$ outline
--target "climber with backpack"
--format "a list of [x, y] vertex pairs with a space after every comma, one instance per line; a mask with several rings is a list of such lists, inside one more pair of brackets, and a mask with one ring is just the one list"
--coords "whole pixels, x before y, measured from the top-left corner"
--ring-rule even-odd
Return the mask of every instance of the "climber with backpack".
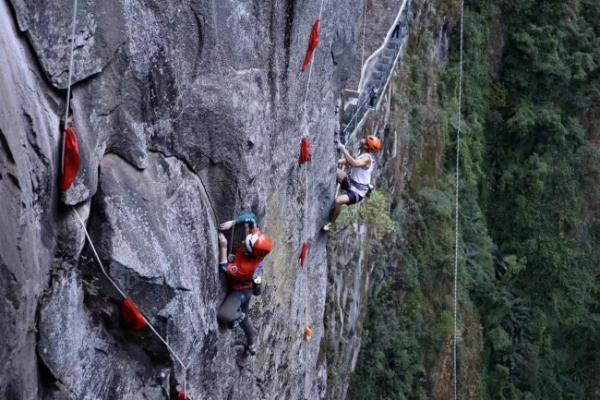
[[361, 201], [370, 194], [372, 189], [371, 182], [371, 177], [375, 164], [373, 155], [381, 150], [382, 144], [380, 139], [372, 135], [368, 135], [360, 140], [360, 152], [354, 158], [348, 151], [342, 143], [337, 143], [338, 149], [342, 152], [343, 156], [337, 163], [343, 167], [348, 166], [352, 169], [348, 175], [343, 169], [338, 169], [336, 173], [336, 180], [345, 193], [337, 196], [334, 202], [330, 220], [323, 228], [324, 231], [329, 231], [342, 210], [342, 206], [355, 204]]
[[[273, 246], [272, 239], [260, 231], [256, 222], [256, 216], [250, 212], [240, 215], [233, 220], [223, 222], [219, 227], [219, 270], [224, 272], [230, 285], [230, 291], [218, 310], [217, 317], [218, 321], [232, 329], [240, 325], [247, 339], [247, 352], [252, 355], [256, 355], [256, 332], [249, 318], [248, 313], [251, 295], [260, 295], [262, 276], [263, 260], [271, 251]], [[233, 228], [239, 224], [245, 224], [249, 231], [241, 245], [234, 254], [229, 260], [227, 255], [228, 242], [223, 232]]]

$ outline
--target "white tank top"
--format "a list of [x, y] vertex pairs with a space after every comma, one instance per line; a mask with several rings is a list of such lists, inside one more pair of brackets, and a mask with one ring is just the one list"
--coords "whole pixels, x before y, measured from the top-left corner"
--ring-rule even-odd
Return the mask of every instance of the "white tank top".
[[[350, 189], [354, 192], [363, 197], [367, 194], [369, 185], [370, 185], [372, 172], [374, 168], [374, 161], [370, 153], [364, 153], [368, 155], [371, 160], [370, 165], [368, 169], [357, 167], [352, 168], [350, 174]], [[358, 185], [354, 183], [355, 181]]]

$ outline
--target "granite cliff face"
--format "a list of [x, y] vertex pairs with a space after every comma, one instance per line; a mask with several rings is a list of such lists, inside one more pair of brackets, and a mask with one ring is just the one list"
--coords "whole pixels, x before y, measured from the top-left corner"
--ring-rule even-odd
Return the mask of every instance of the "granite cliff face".
[[[2, 204], [0, 282], [2, 347], [0, 397], [11, 399], [167, 398], [185, 384], [194, 399], [281, 398], [320, 398], [325, 391], [326, 373], [317, 373], [317, 358], [323, 331], [326, 277], [325, 237], [319, 233], [333, 195], [335, 101], [354, 64], [362, 3], [353, 0], [340, 7], [326, 0], [323, 11], [320, 46], [315, 57], [304, 117], [302, 111], [308, 74], [299, 71], [312, 23], [319, 13], [320, 3], [278, 0], [266, 2], [202, 1], [177, 2], [116, 0], [106, 2], [80, 1], [77, 14], [72, 110], [83, 163], [73, 187], [62, 195], [57, 188], [61, 120], [68, 74], [71, 1], [1, 1], [0, 5], [0, 48], [2, 53], [0, 117]], [[215, 312], [226, 291], [216, 265], [216, 224], [241, 211], [253, 211], [277, 244], [266, 265], [264, 295], [253, 300], [252, 318], [259, 329], [260, 353], [256, 358], [239, 364], [243, 335], [218, 327]], [[124, 330], [119, 323], [118, 294], [100, 273], [71, 205], [83, 216], [103, 262], [116, 282], [131, 296], [190, 367], [187, 375], [150, 332], [134, 333]], [[301, 135], [309, 136], [313, 144], [312, 163], [299, 168], [297, 159]], [[310, 256], [304, 270], [296, 262], [302, 242], [310, 242]], [[305, 342], [302, 333], [307, 323], [314, 331], [313, 341]]]
[[[0, 348], [0, 399], [168, 399], [184, 386], [193, 399], [343, 399], [359, 352], [366, 301], [374, 267], [388, 261], [372, 255], [369, 227], [356, 221], [325, 248], [329, 238], [321, 233], [335, 190], [334, 132], [339, 129], [336, 108], [343, 88], [354, 88], [359, 77], [364, 22], [366, 55], [379, 46], [398, 10], [398, 1], [368, 2], [366, 19], [362, 0], [345, 0], [344, 6], [324, 0], [319, 43], [306, 99], [308, 73], [299, 73], [312, 23], [319, 13], [321, 1], [196, 1], [181, 2], [114, 0], [106, 2], [78, 1], [71, 105], [83, 163], [74, 185], [64, 194], [57, 189], [60, 137], [59, 120], [63, 116], [68, 74], [71, 1], [0, 0], [0, 79], [0, 183], [0, 201], [5, 211], [0, 223], [0, 333], [6, 340]], [[266, 264], [263, 295], [253, 298], [251, 317], [259, 332], [259, 355], [251, 359], [242, 358], [244, 335], [218, 326], [215, 311], [226, 294], [225, 284], [217, 269], [217, 224], [243, 211], [253, 211], [276, 244]], [[101, 274], [72, 206], [82, 215], [100, 256], [115, 281], [131, 296], [188, 366], [187, 374], [151, 332], [133, 333], [119, 323], [119, 294]], [[366, 126], [389, 143], [378, 163], [379, 181], [398, 196], [408, 176], [406, 142], [385, 128], [390, 112], [391, 90]], [[301, 136], [309, 137], [313, 146], [312, 162], [299, 168], [297, 160]], [[415, 1], [411, 15], [421, 28], [434, 9]], [[445, 59], [446, 31], [437, 33], [436, 58]], [[296, 264], [304, 242], [311, 246], [304, 269]], [[314, 330], [312, 342], [304, 341], [303, 330], [308, 325]]]

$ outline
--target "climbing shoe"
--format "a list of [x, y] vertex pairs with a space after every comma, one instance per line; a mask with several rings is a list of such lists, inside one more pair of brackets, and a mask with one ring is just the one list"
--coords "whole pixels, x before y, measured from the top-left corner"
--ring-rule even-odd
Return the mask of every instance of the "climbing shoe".
[[255, 356], [257, 352], [257, 349], [255, 344], [250, 344], [252, 345], [248, 345], [247, 350], [247, 351], [250, 355]]
[[244, 319], [245, 319], [246, 315], [246, 314], [242, 312], [240, 317], [239, 318], [235, 320], [230, 323], [230, 328], [233, 329], [239, 326]]

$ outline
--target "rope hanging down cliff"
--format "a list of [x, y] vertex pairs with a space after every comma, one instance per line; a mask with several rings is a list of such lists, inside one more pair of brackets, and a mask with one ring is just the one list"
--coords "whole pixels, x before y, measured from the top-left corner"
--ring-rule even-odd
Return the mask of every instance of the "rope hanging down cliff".
[[80, 165], [80, 161], [79, 148], [76, 135], [74, 130], [71, 126], [69, 115], [71, 92], [72, 75], [74, 55], [75, 31], [77, 12], [77, 0], [74, 0], [73, 7], [73, 14], [71, 24], [71, 36], [70, 57], [68, 70], [67, 93], [65, 103], [65, 111], [60, 158], [60, 173], [59, 186], [61, 191], [65, 191], [71, 186], [77, 175]]
[[[308, 98], [313, 69], [315, 61], [314, 58], [310, 64], [302, 110], [301, 124], [304, 124], [306, 119], [306, 106]], [[312, 151], [310, 141], [308, 137], [303, 137], [301, 142], [300, 165], [310, 160]], [[319, 25], [322, 18], [325, 0], [321, 0], [318, 17], [313, 26], [313, 30], [311, 33], [311, 40], [309, 40], [309, 47], [312, 40], [316, 37], [317, 44], [319, 39], [318, 32]], [[304, 313], [304, 324], [305, 324], [303, 332], [305, 340], [309, 342], [312, 340], [313, 331], [310, 325], [310, 315], [309, 317], [306, 307]], [[304, 240], [300, 253], [298, 264], [303, 270], [307, 258], [309, 245]], [[302, 231], [304, 227], [304, 222], [307, 214], [303, 212], [300, 236], [302, 237]], [[307, 202], [308, 191], [305, 191], [304, 196], [305, 197], [304, 201]], [[306, 122], [307, 131], [308, 129], [308, 122]], [[303, 271], [307, 274], [309, 272]]]
[[[303, 118], [305, 117], [306, 113], [306, 106], [309, 90], [312, 74], [312, 72], [315, 60], [313, 59], [310, 63], [307, 82], [305, 91], [305, 95], [303, 105]], [[323, 9], [325, 0], [321, 0], [320, 8], [318, 17], [313, 26], [315, 26], [316, 24], [317, 30], [317, 41], [318, 39], [318, 29], [322, 16]], [[311, 37], [313, 36], [311, 33]]]
[[[84, 232], [85, 236], [94, 256], [95, 260], [99, 266], [103, 274], [124, 299], [130, 299], [127, 295], [116, 283], [110, 276], [106, 270], [98, 254], [85, 225], [85, 223], [75, 207], [72, 208]], [[142, 316], [146, 324], [157, 337], [166, 347], [181, 366], [185, 369], [187, 369], [187, 365], [182, 360], [179, 356], [171, 347], [168, 343], [144, 315], [142, 313]]]
[[306, 107], [312, 75], [314, 60], [314, 56], [320, 40], [319, 35], [319, 27], [324, 5], [324, 0], [321, 1], [318, 18], [313, 23], [310, 34], [307, 48], [301, 68], [301, 73], [305, 72], [306, 68], [309, 68], [304, 97], [300, 122], [300, 129], [303, 133], [306, 129], [306, 135], [303, 134], [301, 141], [301, 149], [299, 159], [299, 165], [302, 165], [309, 161], [311, 157], [311, 146], [308, 131], [308, 121], [306, 121]]
[[458, 95], [457, 128], [456, 137], [455, 194], [455, 224], [454, 228], [455, 239], [454, 248], [455, 246], [454, 265], [454, 280], [453, 299], [454, 303], [453, 316], [453, 399], [457, 400], [457, 352], [458, 330], [457, 326], [458, 314], [458, 256], [459, 234], [459, 226], [458, 222], [459, 214], [459, 205], [460, 151], [460, 144], [462, 124], [462, 105], [463, 83], [463, 43], [464, 21], [464, 0], [461, 0], [460, 19], [460, 47]]
[[[79, 169], [79, 154], [77, 140], [74, 132], [70, 125], [71, 122], [69, 117], [73, 69], [76, 23], [78, 4], [78, 0], [73, 0], [73, 15], [71, 25], [71, 38], [70, 55], [68, 71], [67, 90], [64, 121], [64, 127], [62, 140], [61, 163], [61, 173], [60, 188], [64, 191], [70, 187]], [[127, 322], [135, 330], [139, 330], [147, 326], [166, 347], [170, 353], [181, 366], [184, 371], [184, 390], [186, 390], [187, 382], [187, 371], [188, 367], [179, 356], [121, 288], [117, 284], [108, 273], [103, 264], [99, 256], [88, 232], [85, 223], [75, 207], [71, 206], [72, 209], [84, 232], [86, 239], [89, 244], [95, 259], [101, 270], [102, 274], [106, 277], [109, 282], [123, 298], [121, 305], [122, 318], [125, 314], [127, 317], [122, 319]], [[183, 398], [187, 397], [184, 391], [179, 394], [183, 394]]]
[[[67, 129], [69, 124], [69, 118], [70, 100], [71, 92], [72, 74], [74, 58], [75, 30], [78, 4], [78, 0], [74, 0], [73, 5], [73, 12], [71, 28], [71, 35], [70, 58], [68, 72], [67, 90], [65, 112], [64, 120], [65, 126], [64, 128]], [[61, 173], [64, 173], [64, 168], [65, 142], [65, 138], [63, 134], [61, 158]]]

